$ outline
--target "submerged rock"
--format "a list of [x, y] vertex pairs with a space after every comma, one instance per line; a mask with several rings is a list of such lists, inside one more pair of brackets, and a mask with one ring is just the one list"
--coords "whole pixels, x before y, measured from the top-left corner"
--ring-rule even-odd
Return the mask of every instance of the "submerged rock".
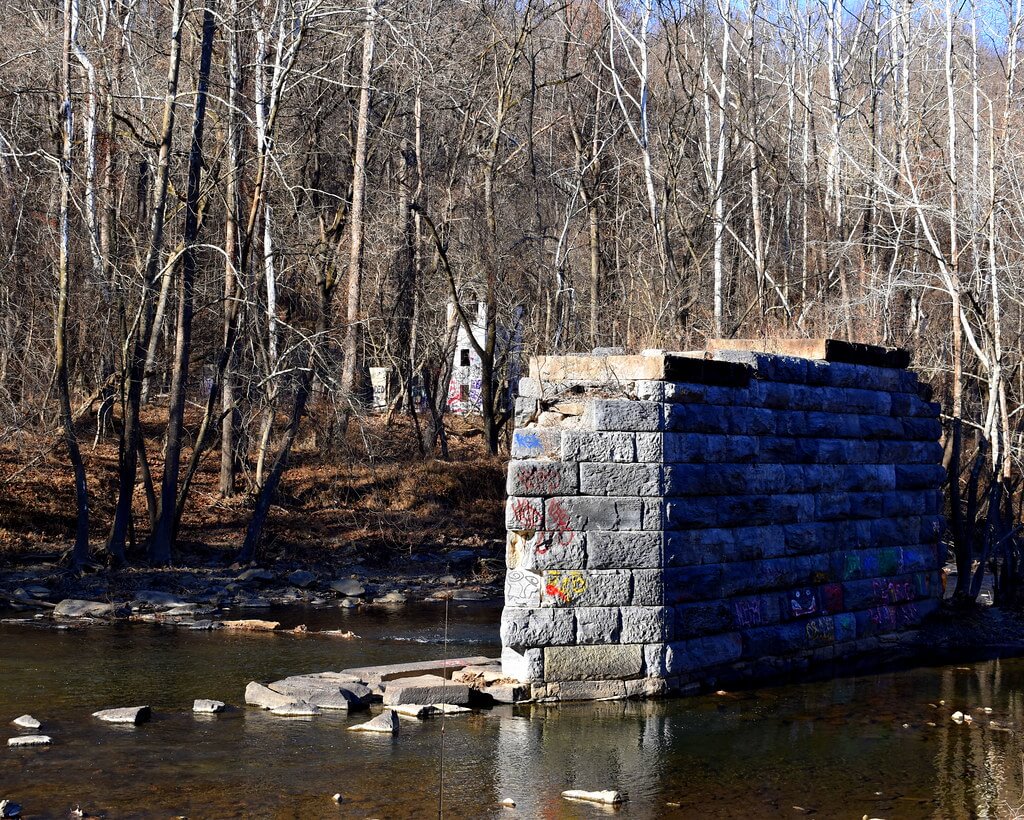
[[194, 699], [193, 712], [198, 713], [208, 713], [210, 714], [223, 712], [226, 708], [226, 704], [218, 700], [204, 699]]
[[385, 709], [382, 713], [365, 723], [360, 724], [348, 727], [348, 731], [355, 731], [381, 733], [396, 735], [399, 733], [399, 719], [397, 714], [391, 709]]
[[351, 597], [347, 597], [339, 600], [338, 607], [349, 609], [360, 607], [361, 603], [359, 599]]
[[10, 738], [8, 741], [8, 747], [22, 747], [48, 745], [52, 744], [52, 737], [44, 735], [24, 735]]
[[148, 721], [151, 717], [151, 711], [149, 706], [124, 707], [105, 709], [92, 713], [94, 717], [104, 722], [122, 724], [140, 724]]
[[39, 729], [41, 726], [41, 722], [28, 714], [26, 714], [15, 718], [12, 722], [13, 724], [21, 728], [28, 729]]

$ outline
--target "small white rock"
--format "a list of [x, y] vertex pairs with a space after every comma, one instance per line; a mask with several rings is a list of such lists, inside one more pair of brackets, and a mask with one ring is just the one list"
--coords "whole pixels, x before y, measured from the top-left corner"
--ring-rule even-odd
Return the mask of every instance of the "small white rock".
[[26, 735], [9, 738], [8, 741], [8, 747], [21, 747], [47, 745], [52, 744], [52, 738], [44, 735]]
[[951, 716], [952, 721], [959, 724], [964, 722], [964, 714], [960, 711], [955, 711]]
[[42, 723], [30, 715], [26, 714], [15, 718], [12, 722], [13, 724], [21, 728], [28, 729], [39, 729]]
[[516, 802], [511, 798], [506, 798], [500, 801], [500, 805], [505, 808], [516, 808]]
[[344, 800], [343, 795], [337, 793], [332, 796], [332, 799], [335, 803], [340, 805]]
[[561, 793], [563, 798], [596, 803], [607, 805], [616, 805], [624, 802], [624, 797], [620, 792], [612, 790], [591, 791], [581, 790], [566, 790]]
[[198, 713], [218, 713], [224, 711], [226, 707], [225, 703], [218, 700], [204, 699], [194, 699], [193, 712]]

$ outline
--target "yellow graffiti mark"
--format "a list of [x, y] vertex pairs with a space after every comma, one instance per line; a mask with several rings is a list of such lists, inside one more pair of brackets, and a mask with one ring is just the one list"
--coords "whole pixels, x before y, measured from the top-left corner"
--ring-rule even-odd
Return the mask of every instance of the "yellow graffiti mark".
[[562, 571], [554, 570], [548, 572], [545, 590], [546, 594], [559, 600], [568, 603], [582, 594], [586, 591], [587, 585], [585, 576], [580, 571]]

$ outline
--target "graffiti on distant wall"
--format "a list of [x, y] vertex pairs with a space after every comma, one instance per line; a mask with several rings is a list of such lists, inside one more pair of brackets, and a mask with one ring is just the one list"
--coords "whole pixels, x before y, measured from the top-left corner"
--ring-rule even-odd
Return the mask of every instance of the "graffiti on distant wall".
[[734, 602], [734, 613], [737, 626], [741, 628], [750, 628], [765, 625], [767, 622], [767, 616], [765, 612], [760, 598], [738, 600]]

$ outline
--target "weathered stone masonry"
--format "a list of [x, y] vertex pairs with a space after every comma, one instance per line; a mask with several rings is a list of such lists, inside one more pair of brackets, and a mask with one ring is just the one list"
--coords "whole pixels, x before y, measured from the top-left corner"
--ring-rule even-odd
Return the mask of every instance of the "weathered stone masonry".
[[659, 694], [748, 677], [755, 679], [871, 649], [916, 626], [941, 599], [941, 460], [939, 407], [919, 395], [918, 379], [887, 351], [828, 343], [813, 355], [876, 363], [869, 365], [721, 349], [705, 358], [677, 355], [547, 357], [532, 361], [530, 378], [521, 383], [508, 483], [506, 599], [501, 628], [504, 672], [531, 683], [534, 696], [566, 699]]

